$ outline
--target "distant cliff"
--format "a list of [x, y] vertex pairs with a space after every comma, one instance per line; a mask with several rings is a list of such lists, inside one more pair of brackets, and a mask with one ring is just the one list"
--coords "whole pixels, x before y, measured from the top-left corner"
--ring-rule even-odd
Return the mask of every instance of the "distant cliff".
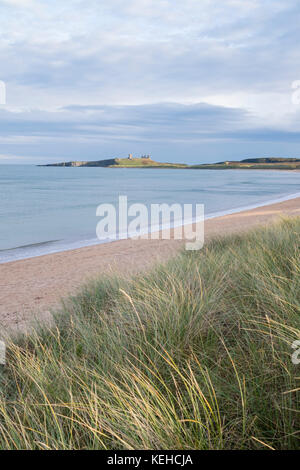
[[130, 159], [124, 158], [114, 158], [116, 159], [111, 159], [95, 161], [74, 161], [43, 165], [38, 166], [57, 167], [95, 167], [118, 168], [184, 168], [188, 166], [184, 164], [168, 163], [157, 162], [149, 158], [134, 158]]
[[196, 169], [236, 169], [266, 169], [289, 170], [300, 170], [300, 159], [294, 158], [267, 157], [269, 158], [252, 158], [246, 159], [239, 161], [227, 161], [210, 164], [202, 164], [189, 166], [189, 168]]
[[191, 165], [176, 163], [171, 163], [157, 162], [149, 158], [117, 158], [95, 161], [74, 161], [41, 165], [38, 166], [55, 167], [95, 167], [118, 168], [163, 168], [186, 169], [216, 169], [220, 170], [229, 169], [267, 169], [290, 170], [300, 170], [300, 159], [294, 158], [269, 157], [267, 158], [251, 158], [238, 161], [228, 161], [213, 163]]
[[42, 165], [38, 165], [41, 166], [47, 166], [53, 167], [51, 166], [60, 167], [81, 167], [85, 166], [100, 167], [109, 167], [115, 165], [116, 159], [106, 159], [108, 160], [92, 161], [74, 161], [58, 163]]
[[245, 159], [240, 162], [242, 163], [291, 163], [300, 162], [300, 159], [294, 158], [273, 157], [272, 157], [267, 157], [269, 158], [255, 158]]

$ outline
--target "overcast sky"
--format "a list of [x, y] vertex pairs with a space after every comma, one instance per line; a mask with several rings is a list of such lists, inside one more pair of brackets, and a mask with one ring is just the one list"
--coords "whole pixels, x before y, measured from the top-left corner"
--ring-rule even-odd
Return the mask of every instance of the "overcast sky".
[[300, 99], [291, 84], [300, 79], [300, 0], [56, 0], [0, 0], [0, 78], [6, 85], [6, 104], [0, 104], [0, 163], [38, 163], [68, 160], [92, 160], [118, 156], [149, 154], [155, 159], [164, 161], [203, 162], [263, 156], [300, 156]]

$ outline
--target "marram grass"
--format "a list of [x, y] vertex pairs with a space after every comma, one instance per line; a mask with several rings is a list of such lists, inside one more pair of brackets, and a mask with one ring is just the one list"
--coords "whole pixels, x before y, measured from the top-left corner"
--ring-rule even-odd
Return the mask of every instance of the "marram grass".
[[8, 363], [0, 373], [0, 448], [7, 449], [299, 449], [299, 390], [300, 366], [292, 363], [292, 343], [300, 337], [300, 277], [299, 269], [300, 219], [287, 219], [266, 229], [260, 229], [245, 235], [212, 241], [201, 252], [184, 252], [165, 266], [131, 280], [106, 278], [87, 285], [77, 297], [72, 298], [56, 318], [53, 328], [40, 328], [29, 336], [8, 343]]

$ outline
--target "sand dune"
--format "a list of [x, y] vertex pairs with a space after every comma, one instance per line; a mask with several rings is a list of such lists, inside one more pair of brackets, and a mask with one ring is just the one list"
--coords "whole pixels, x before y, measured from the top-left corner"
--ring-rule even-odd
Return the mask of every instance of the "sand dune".
[[[103, 274], [116, 273], [124, 275], [129, 275], [146, 269], [173, 256], [183, 245], [183, 241], [167, 240], [124, 240], [110, 243], [23, 260], [0, 265], [0, 322], [2, 333], [6, 332], [10, 329], [26, 328], [34, 318], [46, 319], [51, 317], [50, 310], [58, 306], [62, 298], [76, 293], [82, 284], [89, 279]], [[241, 232], [257, 226], [269, 223], [282, 215], [300, 216], [300, 198], [283, 202], [205, 221], [205, 239], [207, 240], [216, 235], [222, 235]]]

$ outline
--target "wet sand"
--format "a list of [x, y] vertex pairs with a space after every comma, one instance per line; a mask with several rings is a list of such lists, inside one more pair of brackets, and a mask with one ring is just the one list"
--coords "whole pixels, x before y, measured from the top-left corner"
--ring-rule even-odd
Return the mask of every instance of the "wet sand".
[[[51, 317], [50, 310], [58, 307], [62, 299], [70, 295], [76, 294], [82, 285], [88, 280], [104, 274], [110, 274], [131, 275], [149, 268], [156, 263], [165, 261], [174, 255], [182, 248], [184, 242], [175, 240], [123, 240], [89, 247], [7, 263], [0, 265], [0, 332], [4, 333], [10, 330], [26, 329], [33, 319], [45, 320]], [[283, 202], [212, 219], [205, 221], [205, 237], [206, 241], [217, 235], [239, 233], [261, 225], [266, 225], [281, 216], [300, 216], [300, 198]]]

